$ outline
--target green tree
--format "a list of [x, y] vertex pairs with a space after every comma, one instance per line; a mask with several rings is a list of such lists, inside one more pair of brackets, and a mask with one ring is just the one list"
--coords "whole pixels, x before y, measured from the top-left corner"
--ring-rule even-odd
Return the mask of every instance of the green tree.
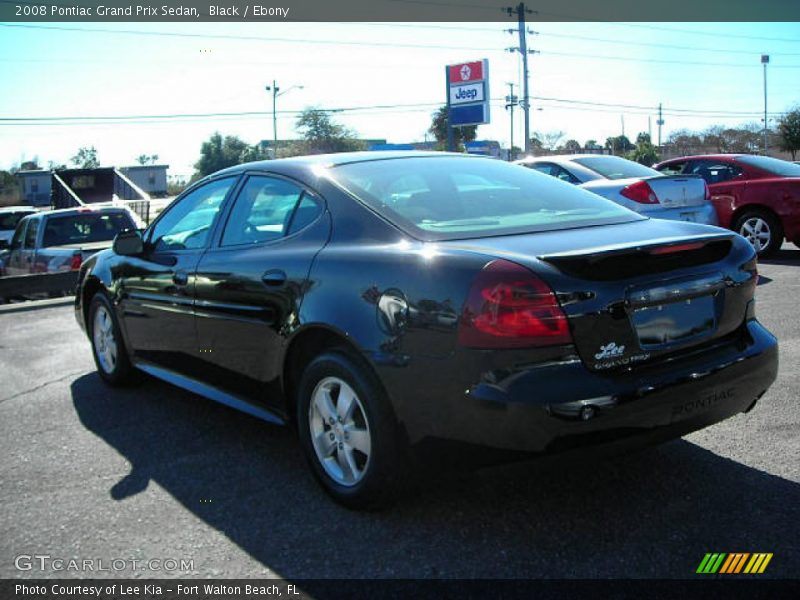
[[215, 132], [208, 140], [202, 143], [200, 159], [194, 165], [196, 170], [195, 179], [215, 172], [225, 168], [248, 162], [253, 154], [253, 147], [236, 136], [222, 136], [219, 132]]
[[159, 155], [155, 154], [151, 155], [141, 154], [136, 158], [136, 162], [140, 165], [155, 165], [159, 158]]
[[564, 152], [572, 154], [580, 153], [583, 150], [580, 144], [577, 140], [572, 139], [565, 141], [563, 148]]
[[621, 136], [610, 137], [606, 139], [605, 147], [611, 150], [612, 154], [616, 155], [620, 155], [633, 150], [634, 146], [626, 136], [620, 135]]
[[[443, 106], [432, 114], [432, 123], [428, 130], [435, 138], [438, 141], [437, 148], [442, 150], [446, 149], [447, 139], [447, 107]], [[454, 145], [456, 150], [465, 152], [464, 143], [474, 141], [477, 135], [477, 125], [471, 125], [469, 126], [462, 126], [453, 128]]]
[[315, 108], [308, 108], [302, 112], [298, 119], [295, 127], [303, 136], [305, 153], [312, 154], [346, 152], [366, 149], [365, 143], [358, 139], [356, 133], [343, 125], [333, 121], [328, 111]]
[[99, 167], [99, 162], [97, 156], [97, 149], [92, 145], [91, 147], [81, 147], [76, 154], [69, 160], [73, 165], [79, 168], [91, 169]]
[[780, 120], [778, 125], [778, 129], [780, 136], [780, 148], [791, 153], [792, 160], [796, 160], [797, 153], [800, 148], [800, 107], [796, 107], [784, 115]]

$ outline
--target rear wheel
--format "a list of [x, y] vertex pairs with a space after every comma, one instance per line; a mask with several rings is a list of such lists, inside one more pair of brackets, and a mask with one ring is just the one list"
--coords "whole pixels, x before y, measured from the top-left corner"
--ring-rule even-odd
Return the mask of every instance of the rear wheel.
[[388, 504], [396, 497], [406, 473], [404, 457], [393, 412], [385, 392], [373, 373], [355, 357], [345, 350], [334, 350], [320, 355], [309, 364], [301, 378], [297, 408], [297, 423], [301, 444], [314, 475], [326, 491], [338, 502], [350, 508], [372, 508]]
[[106, 382], [114, 386], [123, 385], [131, 381], [133, 377], [133, 367], [128, 357], [121, 335], [120, 330], [111, 302], [103, 293], [99, 292], [91, 299], [88, 324], [94, 359], [99, 373]]
[[767, 257], [773, 255], [781, 247], [783, 240], [783, 231], [780, 221], [773, 214], [760, 210], [754, 210], [742, 214], [737, 220], [734, 227], [735, 231], [747, 239], [753, 246], [760, 257]]

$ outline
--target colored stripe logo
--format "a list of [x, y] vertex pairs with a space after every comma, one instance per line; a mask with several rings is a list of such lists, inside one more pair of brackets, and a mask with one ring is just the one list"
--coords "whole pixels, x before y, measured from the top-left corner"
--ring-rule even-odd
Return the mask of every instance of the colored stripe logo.
[[764, 573], [773, 556], [773, 553], [706, 553], [700, 564], [697, 568], [696, 573], [701, 574], [759, 574]]

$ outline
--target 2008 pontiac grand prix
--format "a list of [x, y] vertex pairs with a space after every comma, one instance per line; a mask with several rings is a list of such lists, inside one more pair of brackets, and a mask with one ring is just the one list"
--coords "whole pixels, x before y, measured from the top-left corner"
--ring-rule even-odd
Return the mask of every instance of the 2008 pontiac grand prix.
[[670, 439], [751, 409], [775, 379], [778, 361], [777, 341], [755, 318], [754, 297], [758, 276], [754, 248], [736, 233], [709, 226], [645, 218], [598, 196], [529, 169], [485, 158], [439, 153], [390, 152], [314, 156], [247, 164], [227, 169], [199, 181], [174, 201], [146, 230], [120, 233], [111, 249], [92, 257], [81, 267], [75, 314], [90, 339], [99, 373], [110, 385], [124, 384], [139, 370], [272, 422], [294, 424], [314, 476], [335, 499], [349, 506], [375, 505], [389, 500], [415, 471], [422, 450], [450, 443], [460, 448], [538, 455], [619, 441]]

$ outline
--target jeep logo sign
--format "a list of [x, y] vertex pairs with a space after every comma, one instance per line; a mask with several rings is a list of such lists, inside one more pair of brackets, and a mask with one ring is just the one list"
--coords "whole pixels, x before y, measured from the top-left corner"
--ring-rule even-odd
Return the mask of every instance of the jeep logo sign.
[[485, 100], [484, 89], [484, 84], [482, 83], [478, 83], [463, 85], [452, 85], [450, 88], [450, 103], [453, 105], [475, 102], [481, 102]]

